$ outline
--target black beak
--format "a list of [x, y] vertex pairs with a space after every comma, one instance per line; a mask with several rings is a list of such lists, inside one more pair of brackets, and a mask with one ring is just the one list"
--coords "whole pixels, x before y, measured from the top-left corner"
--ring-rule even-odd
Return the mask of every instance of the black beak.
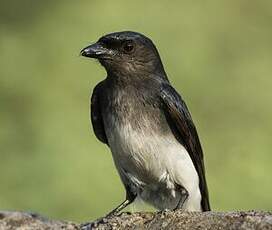
[[106, 55], [110, 53], [109, 52], [108, 49], [105, 48], [98, 43], [95, 43], [81, 50], [80, 55], [86, 57], [93, 58], [97, 58], [97, 59]]

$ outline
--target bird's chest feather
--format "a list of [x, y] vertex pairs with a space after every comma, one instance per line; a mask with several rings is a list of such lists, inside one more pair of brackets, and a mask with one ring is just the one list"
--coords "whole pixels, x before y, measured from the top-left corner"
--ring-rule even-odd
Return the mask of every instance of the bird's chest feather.
[[[168, 129], [166, 125], [163, 125], [165, 122], [160, 110], [155, 104], [148, 103], [145, 98], [131, 91], [120, 91], [117, 93], [112, 93], [108, 96], [112, 99], [106, 101], [112, 101], [104, 109], [104, 122], [106, 127], [105, 130], [113, 156], [117, 166], [124, 167], [129, 171], [138, 174], [145, 174], [150, 171], [154, 172], [153, 174], [160, 173], [153, 169], [153, 164], [158, 163], [158, 149], [161, 141], [159, 139], [163, 138]], [[151, 177], [156, 175], [150, 175]]]

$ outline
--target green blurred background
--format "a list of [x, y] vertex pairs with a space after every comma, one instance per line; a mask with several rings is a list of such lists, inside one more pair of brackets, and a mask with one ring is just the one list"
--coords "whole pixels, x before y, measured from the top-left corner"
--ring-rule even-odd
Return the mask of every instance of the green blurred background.
[[122, 201], [125, 193], [114, 166], [109, 149], [95, 138], [89, 122], [89, 96], [95, 85], [105, 77], [105, 72], [97, 62], [79, 57], [80, 50], [106, 33], [123, 30], [133, 30], [141, 32], [152, 38], [159, 50], [167, 72], [173, 84], [184, 97], [196, 123], [205, 153], [206, 167], [211, 203], [214, 210], [244, 210], [253, 209], [272, 210], [272, 157], [271, 153], [272, 113], [271, 101], [272, 97], [272, 1], [267, 0], [253, 1], [240, 0], [174, 1], [108, 1], [20, 0], [2, 0], [0, 10], [0, 205], [0, 209], [11, 210], [29, 210], [38, 212], [49, 217], [81, 221], [101, 216]]

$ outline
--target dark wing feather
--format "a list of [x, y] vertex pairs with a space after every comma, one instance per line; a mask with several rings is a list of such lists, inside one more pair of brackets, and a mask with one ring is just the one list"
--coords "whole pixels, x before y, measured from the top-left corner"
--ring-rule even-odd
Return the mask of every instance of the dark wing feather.
[[99, 95], [101, 95], [101, 90], [103, 86], [103, 82], [101, 82], [94, 88], [93, 93], [91, 99], [91, 106], [90, 104], [91, 110], [91, 120], [94, 132], [97, 138], [102, 142], [106, 144], [108, 144], [108, 141], [105, 132], [102, 115], [101, 114], [101, 110], [100, 108], [101, 104], [99, 100]]
[[190, 156], [197, 171], [199, 178], [199, 184], [202, 197], [201, 204], [203, 211], [209, 211], [210, 207], [207, 186], [205, 176], [204, 162], [203, 158], [203, 154], [201, 146], [196, 129], [193, 123], [191, 116], [185, 103], [182, 99], [180, 95], [175, 91], [175, 89], [168, 84], [164, 84], [161, 89], [160, 95], [163, 102], [163, 107], [168, 123], [177, 139], [186, 149]]

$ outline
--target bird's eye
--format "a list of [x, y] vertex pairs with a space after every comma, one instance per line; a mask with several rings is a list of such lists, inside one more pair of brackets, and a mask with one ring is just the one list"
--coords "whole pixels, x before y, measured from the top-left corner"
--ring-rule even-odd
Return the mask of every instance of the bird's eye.
[[135, 46], [133, 42], [131, 41], [126, 41], [122, 46], [123, 51], [128, 54], [132, 53], [134, 50]]

